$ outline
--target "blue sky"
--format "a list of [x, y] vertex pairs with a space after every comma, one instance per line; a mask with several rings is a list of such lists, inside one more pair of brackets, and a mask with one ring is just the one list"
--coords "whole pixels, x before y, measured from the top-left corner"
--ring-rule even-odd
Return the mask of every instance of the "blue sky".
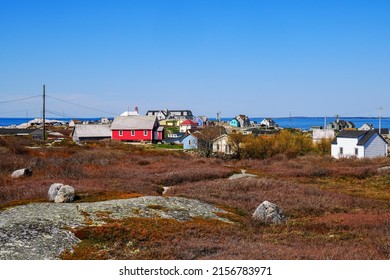
[[41, 94], [42, 84], [46, 84], [46, 95], [103, 111], [95, 111], [65, 103], [49, 97], [46, 104], [50, 112], [75, 117], [88, 117], [118, 114], [137, 105], [143, 114], [149, 109], [190, 109], [196, 114], [214, 117], [220, 110], [223, 118], [245, 113], [251, 117], [262, 116], [309, 116], [338, 115], [347, 116], [378, 116], [378, 107], [383, 106], [383, 114], [390, 116], [390, 1], [331, 1], [280, 1], [276, 0], [238, 1], [165, 0], [155, 1], [140, 0], [118, 1], [64, 1], [12, 1], [0, 0], [0, 116], [39, 116], [41, 103], [39, 98], [9, 103], [1, 102]]

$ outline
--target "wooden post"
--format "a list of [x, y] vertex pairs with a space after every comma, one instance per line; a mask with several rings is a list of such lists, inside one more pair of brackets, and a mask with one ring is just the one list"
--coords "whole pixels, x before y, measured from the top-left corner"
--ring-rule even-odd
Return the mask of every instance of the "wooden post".
[[45, 85], [43, 85], [43, 140], [46, 140], [46, 133], [45, 118]]

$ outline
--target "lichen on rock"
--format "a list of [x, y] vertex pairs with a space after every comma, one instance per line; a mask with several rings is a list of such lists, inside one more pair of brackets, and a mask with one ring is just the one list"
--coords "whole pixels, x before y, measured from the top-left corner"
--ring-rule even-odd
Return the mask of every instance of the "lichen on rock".
[[[155, 197], [150, 196], [136, 198], [89, 203], [69, 203], [65, 204], [47, 203], [34, 203], [15, 207], [0, 211], [0, 259], [6, 260], [17, 259], [21, 260], [58, 259], [63, 250], [71, 250], [80, 240], [74, 236], [70, 229], [80, 227], [101, 224], [108, 218], [121, 220], [130, 217], [161, 218], [172, 219], [183, 221], [190, 220], [196, 217], [211, 219], [216, 219], [226, 222], [230, 221], [217, 215], [217, 213], [224, 213], [225, 211], [209, 204], [196, 200], [178, 197]], [[150, 205], [158, 205], [162, 207], [150, 207]]]

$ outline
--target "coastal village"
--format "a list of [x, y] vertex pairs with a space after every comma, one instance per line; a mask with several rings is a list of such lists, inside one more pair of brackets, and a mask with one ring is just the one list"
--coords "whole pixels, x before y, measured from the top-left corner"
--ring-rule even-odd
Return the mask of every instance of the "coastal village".
[[[233, 142], [232, 135], [237, 135], [257, 137], [267, 137], [278, 134], [285, 129], [281, 127], [271, 118], [265, 118], [259, 123], [250, 120], [248, 116], [240, 114], [228, 121], [223, 121], [219, 118], [212, 120], [205, 116], [194, 116], [191, 110], [171, 110], [167, 109], [147, 111], [145, 115], [139, 113], [138, 106], [132, 111], [126, 111], [112, 119], [104, 117], [97, 122], [74, 120], [67, 122], [55, 120], [45, 120], [45, 126], [49, 128], [46, 132], [47, 138], [55, 143], [59, 143], [68, 139], [80, 144], [87, 141], [95, 141], [110, 139], [132, 144], [165, 144], [164, 147], [194, 152], [203, 152], [207, 149], [207, 156], [213, 155], [220, 156], [234, 156], [238, 148]], [[337, 115], [335, 120], [323, 126], [312, 126], [309, 132], [298, 129], [289, 129], [303, 134], [312, 139], [313, 143], [319, 143], [323, 141], [331, 141], [331, 156], [335, 158], [353, 157], [360, 158], [386, 157], [388, 153], [388, 141], [390, 136], [388, 128], [376, 128], [371, 124], [367, 123], [357, 128], [353, 122], [340, 119]], [[0, 128], [0, 136], [22, 136], [40, 140], [43, 140], [42, 119], [35, 119], [27, 123], [17, 126]], [[57, 132], [58, 128], [65, 129], [68, 133]]]

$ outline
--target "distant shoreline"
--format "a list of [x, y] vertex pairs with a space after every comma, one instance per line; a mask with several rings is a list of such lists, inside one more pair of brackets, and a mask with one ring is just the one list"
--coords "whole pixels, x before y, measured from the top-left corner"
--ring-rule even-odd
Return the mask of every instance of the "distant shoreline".
[[[317, 126], [323, 126], [325, 121], [325, 117], [299, 117], [294, 116], [290, 117], [275, 117], [273, 118], [278, 125], [283, 128], [296, 128], [304, 130], [308, 130], [312, 127]], [[339, 116], [340, 119], [348, 120], [353, 122], [357, 128], [361, 127], [363, 124], [367, 123], [371, 124], [376, 128], [378, 128], [379, 121], [377, 117], [345, 117]], [[20, 117], [18, 118], [0, 118], [0, 127], [6, 127], [17, 126], [35, 119], [36, 118], [24, 118]], [[54, 118], [57, 120], [67, 122], [71, 121], [72, 119], [76, 119], [82, 121], [97, 121], [101, 119], [100, 117], [92, 117], [90, 118]], [[381, 128], [390, 128], [390, 117], [383, 117]], [[254, 117], [249, 119], [259, 123], [266, 117]], [[336, 118], [332, 117], [326, 117], [326, 123], [332, 122]], [[229, 121], [233, 118], [222, 118], [221, 120], [225, 122]], [[215, 121], [217, 118], [211, 118], [209, 119]]]

